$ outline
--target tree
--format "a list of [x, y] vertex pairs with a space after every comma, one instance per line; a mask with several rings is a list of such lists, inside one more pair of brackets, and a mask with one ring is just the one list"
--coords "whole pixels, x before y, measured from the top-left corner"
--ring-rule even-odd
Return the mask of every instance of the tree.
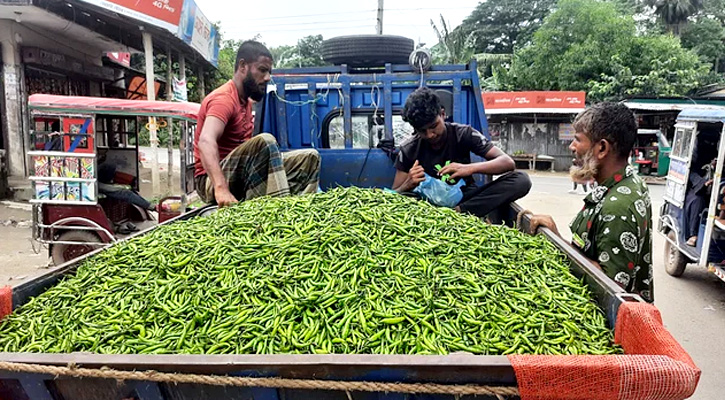
[[650, 34], [637, 36], [634, 18], [623, 15], [613, 3], [594, 0], [560, 0], [555, 12], [551, 14], [533, 38], [532, 44], [516, 52], [511, 68], [498, 74], [499, 81], [503, 86], [513, 90], [585, 90], [593, 100], [614, 99], [637, 95], [683, 95], [700, 84], [700, 80], [707, 74], [707, 66], [702, 64], [694, 53], [681, 47], [678, 40], [670, 35]]
[[463, 30], [449, 30], [449, 26], [441, 14], [440, 19], [440, 28], [435, 24], [433, 20], [430, 21], [438, 39], [438, 44], [432, 47], [431, 51], [434, 64], [450, 64], [467, 63], [473, 56], [475, 52], [469, 37]]
[[323, 59], [321, 50], [323, 39], [323, 35], [310, 35], [298, 40], [296, 48], [297, 57], [294, 61], [297, 67], [306, 67], [323, 66], [328, 64]]
[[218, 59], [218, 68], [217, 68], [219, 79], [223, 81], [226, 81], [232, 78], [235, 68], [237, 51], [242, 42], [241, 40], [232, 40], [224, 40], [220, 49]]
[[725, 0], [708, 0], [703, 2], [703, 7], [700, 13], [701, 16], [713, 18], [719, 21], [723, 25], [725, 25]]
[[655, 13], [662, 21], [666, 26], [669, 31], [678, 36], [683, 27], [687, 24], [688, 18], [698, 13], [703, 7], [703, 0], [646, 0], [646, 4], [655, 8]]
[[556, 0], [487, 0], [479, 3], [475, 10], [452, 33], [466, 39], [473, 48], [471, 53], [481, 53], [512, 54], [516, 47], [525, 45], [530, 39], [533, 34], [541, 25], [545, 17], [549, 14], [556, 4]]
[[721, 59], [725, 56], [725, 29], [719, 21], [709, 18], [699, 18], [696, 22], [689, 24], [683, 31], [681, 35], [681, 42], [683, 47], [690, 49], [697, 53], [703, 61], [714, 65], [713, 71], [718, 72]]
[[297, 50], [297, 46], [287, 45], [282, 45], [277, 47], [273, 47], [269, 49], [272, 54], [274, 61], [274, 68], [290, 68], [295, 66], [294, 62], [296, 57]]

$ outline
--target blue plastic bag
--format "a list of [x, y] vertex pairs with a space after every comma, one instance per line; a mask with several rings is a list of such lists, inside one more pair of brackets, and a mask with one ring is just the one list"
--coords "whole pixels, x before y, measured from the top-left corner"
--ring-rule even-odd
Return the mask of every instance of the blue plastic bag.
[[463, 197], [461, 187], [465, 185], [464, 179], [459, 180], [455, 185], [450, 185], [439, 179], [437, 179], [425, 174], [425, 180], [418, 185], [413, 191], [413, 192], [418, 194], [431, 203], [438, 206], [452, 208], [459, 204]]

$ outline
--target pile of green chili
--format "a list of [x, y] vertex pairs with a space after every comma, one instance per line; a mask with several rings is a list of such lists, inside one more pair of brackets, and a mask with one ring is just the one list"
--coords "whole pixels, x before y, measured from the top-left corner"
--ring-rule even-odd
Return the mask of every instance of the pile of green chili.
[[569, 272], [567, 258], [542, 236], [533, 237], [508, 228], [488, 225], [476, 218], [379, 190], [337, 188], [326, 193], [297, 197], [256, 199], [201, 217], [162, 226], [149, 233], [111, 247], [81, 264], [75, 273], [7, 316], [0, 325], [0, 351], [39, 352], [245, 354], [312, 353], [373, 354], [444, 354], [461, 351], [477, 354], [606, 354], [620, 352], [586, 286]]

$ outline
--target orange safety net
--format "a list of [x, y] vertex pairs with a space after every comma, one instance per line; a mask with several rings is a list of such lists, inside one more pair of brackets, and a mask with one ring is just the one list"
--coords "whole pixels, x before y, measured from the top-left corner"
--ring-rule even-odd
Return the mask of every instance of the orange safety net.
[[0, 319], [1, 319], [8, 315], [12, 313], [13, 310], [12, 305], [13, 305], [12, 300], [12, 290], [11, 286], [0, 287]]
[[695, 391], [700, 375], [700, 371], [686, 352], [664, 327], [659, 311], [652, 305], [644, 303], [623, 303], [619, 309], [615, 329], [615, 342], [623, 347], [625, 355], [590, 356], [584, 355], [574, 356], [512, 355], [508, 357], [514, 368], [522, 400], [678, 400], [690, 397]]

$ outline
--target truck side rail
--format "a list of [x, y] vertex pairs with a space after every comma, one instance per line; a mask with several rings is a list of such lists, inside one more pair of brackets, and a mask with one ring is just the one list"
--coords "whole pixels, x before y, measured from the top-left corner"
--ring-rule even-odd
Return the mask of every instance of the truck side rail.
[[[619, 306], [624, 302], [645, 302], [640, 296], [628, 293], [609, 277], [586, 257], [569, 243], [549, 229], [544, 227], [539, 227], [538, 232], [543, 235], [561, 251], [566, 254], [572, 263], [571, 268], [572, 273], [579, 278], [584, 278], [586, 284], [592, 291], [597, 302], [606, 314], [609, 327], [614, 329]], [[518, 228], [523, 232], [530, 233], [531, 214], [523, 214], [520, 219]], [[513, 202], [511, 206], [515, 215], [519, 215], [525, 210], [519, 205]]]

